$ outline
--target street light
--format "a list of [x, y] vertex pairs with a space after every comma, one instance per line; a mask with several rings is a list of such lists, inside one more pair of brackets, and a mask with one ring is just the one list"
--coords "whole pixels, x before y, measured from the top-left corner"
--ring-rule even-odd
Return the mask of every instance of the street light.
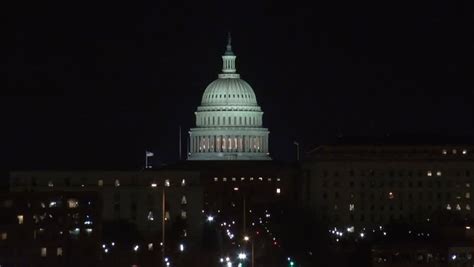
[[288, 259], [289, 265], [290, 267], [291, 265], [291, 267], [295, 265], [293, 259], [292, 261], [290, 257], [286, 258]]
[[296, 147], [296, 158], [298, 162], [299, 160], [299, 153], [300, 155], [299, 150], [299, 143], [295, 141], [294, 140], [294, 144]]
[[249, 236], [244, 236], [244, 241], [246, 242], [250, 241], [251, 243], [251, 267], [254, 267], [254, 243], [253, 239], [251, 240]]

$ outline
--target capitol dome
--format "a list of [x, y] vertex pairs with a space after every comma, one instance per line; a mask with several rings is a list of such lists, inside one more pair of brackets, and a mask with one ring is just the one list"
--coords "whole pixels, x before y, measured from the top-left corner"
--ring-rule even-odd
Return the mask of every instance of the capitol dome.
[[208, 85], [203, 95], [201, 105], [206, 106], [226, 106], [230, 105], [237, 106], [256, 106], [257, 104], [256, 96], [253, 90], [249, 84], [245, 81], [239, 78], [219, 78]]
[[268, 139], [269, 131], [263, 127], [263, 113], [258, 105], [255, 93], [250, 85], [240, 77], [236, 70], [235, 63], [236, 57], [232, 51], [230, 34], [227, 46], [223, 57], [223, 68], [217, 79], [208, 85], [203, 94], [201, 104], [195, 113], [196, 117], [196, 128], [192, 128], [189, 133], [190, 142], [189, 143], [188, 160], [270, 160], [268, 149]]

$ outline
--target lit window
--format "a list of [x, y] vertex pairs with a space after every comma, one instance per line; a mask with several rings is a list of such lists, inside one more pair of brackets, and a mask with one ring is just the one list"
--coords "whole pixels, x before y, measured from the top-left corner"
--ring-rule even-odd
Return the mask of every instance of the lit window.
[[281, 193], [281, 189], [280, 188], [276, 188], [276, 193], [279, 194]]
[[77, 199], [69, 199], [67, 200], [68, 206], [68, 208], [77, 208], [79, 205], [79, 203]]
[[188, 204], [187, 203], [187, 200], [185, 195], [183, 195], [181, 200], [181, 204], [184, 205]]
[[460, 204], [457, 204], [456, 206], [456, 210], [459, 210], [457, 211], [461, 210], [461, 208]]
[[1, 240], [7, 240], [8, 236], [9, 235], [5, 232], [4, 232], [2, 233], [1, 234]]
[[181, 184], [181, 186], [185, 186], [186, 184], [186, 183], [185, 179], [182, 179]]
[[236, 181], [236, 178], [234, 177], [232, 177], [232, 181]]
[[355, 207], [355, 205], [354, 204], [350, 204], [349, 206], [349, 210], [352, 211], [354, 211]]
[[101, 187], [103, 186], [103, 181], [104, 180], [100, 179], [98, 181], [98, 186]]
[[462, 154], [465, 155], [467, 154], [467, 150], [465, 148], [463, 151], [462, 149]]
[[453, 149], [452, 152], [453, 154], [457, 154], [457, 150], [455, 149]]
[[153, 212], [151, 211], [150, 210], [147, 217], [148, 221], [153, 221], [154, 219]]
[[447, 204], [446, 208], [447, 210], [451, 210], [451, 208], [450, 204]]
[[466, 210], [471, 210], [471, 209], [469, 204], [466, 204]]
[[41, 257], [46, 257], [47, 255], [47, 248], [43, 247], [42, 249], [41, 247]]
[[263, 181], [263, 178], [261, 177], [257, 178], [261, 181]]
[[214, 181], [217, 182], [218, 181], [218, 177], [214, 177]]
[[58, 247], [57, 250], [57, 254], [56, 252], [57, 256], [63, 256], [63, 251], [61, 247]]
[[437, 171], [437, 176], [442, 176], [442, 172], [441, 171]]
[[447, 154], [447, 150], [445, 149], [443, 149], [442, 152], [443, 155], [446, 155]]
[[48, 187], [53, 187], [54, 186], [53, 181], [49, 180], [51, 181], [48, 181]]
[[393, 192], [389, 192], [388, 197], [389, 199], [393, 199], [394, 197], [394, 196]]
[[468, 199], [470, 199], [470, 192], [466, 192], [465, 194], [465, 198]]
[[19, 215], [17, 216], [18, 222], [18, 224], [23, 224], [24, 220], [24, 219], [23, 215]]
[[228, 180], [226, 179], [228, 178], [224, 177], [222, 178], [223, 182], [226, 182]]
[[182, 219], [186, 219], [187, 218], [187, 214], [186, 211], [182, 210], [181, 213], [181, 217]]
[[120, 186], [120, 182], [117, 178], [114, 183], [115, 187], [119, 187]]
[[89, 235], [92, 233], [93, 229], [91, 228], [85, 228], [85, 232]]
[[238, 187], [234, 187], [234, 191], [238, 191], [240, 189]]
[[267, 181], [270, 182], [272, 181], [272, 178], [268, 178]]
[[149, 243], [148, 246], [148, 250], [151, 251], [153, 250], [153, 243]]
[[245, 179], [245, 177], [241, 177], [241, 181], [244, 181]]
[[165, 182], [165, 187], [170, 187], [170, 183], [169, 179], [166, 179]]
[[432, 171], [427, 171], [427, 176], [432, 176]]
[[157, 183], [153, 182], [152, 184], [151, 182], [151, 187], [157, 187]]
[[277, 178], [277, 182], [280, 182], [281, 179], [279, 178]]
[[250, 181], [253, 181], [254, 179], [254, 177], [250, 177]]

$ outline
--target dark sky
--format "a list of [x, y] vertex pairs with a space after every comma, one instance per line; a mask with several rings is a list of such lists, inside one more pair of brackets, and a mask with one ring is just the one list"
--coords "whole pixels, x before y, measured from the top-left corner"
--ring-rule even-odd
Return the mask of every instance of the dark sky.
[[474, 5], [472, 1], [314, 1], [310, 4], [296, 1], [168, 1], [107, 1], [15, 1], [16, 7], [3, 8], [8, 24], [8, 31], [4, 32], [2, 68], [6, 74], [6, 87], [11, 95], [27, 93], [29, 97], [10, 96], [1, 98], [0, 112], [2, 143], [0, 154], [3, 167], [10, 169], [39, 168], [92, 168], [135, 167], [141, 165], [146, 147], [156, 153], [155, 160], [169, 162], [177, 159], [178, 125], [182, 125], [184, 135], [194, 123], [194, 112], [205, 88], [219, 73], [227, 30], [232, 32], [238, 70], [242, 77], [251, 84], [265, 113], [263, 122], [271, 131], [271, 154], [275, 159], [293, 159], [293, 140], [298, 140], [306, 150], [315, 145], [334, 142], [338, 135], [350, 136], [423, 135], [473, 136]]

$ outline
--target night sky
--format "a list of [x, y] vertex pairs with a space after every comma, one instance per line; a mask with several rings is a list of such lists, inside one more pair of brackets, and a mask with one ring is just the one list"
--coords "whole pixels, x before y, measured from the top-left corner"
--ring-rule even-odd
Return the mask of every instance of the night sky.
[[194, 112], [207, 85], [216, 78], [221, 68], [221, 56], [224, 52], [227, 32], [231, 30], [238, 72], [253, 88], [264, 113], [264, 125], [270, 129], [270, 152], [275, 159], [287, 160], [295, 158], [293, 140], [298, 140], [305, 150], [320, 144], [334, 143], [343, 136], [361, 136], [377, 138], [388, 136], [474, 136], [473, 116], [474, 84], [474, 5], [471, 1], [313, 1], [311, 5], [294, 1], [188, 1], [107, 1], [100, 1], [15, 1], [16, 6], [4, 9], [9, 29], [4, 33], [2, 67], [9, 95], [0, 99], [1, 138], [0, 159], [3, 169], [62, 168], [134, 168], [142, 165], [145, 148], [155, 152], [155, 161], [172, 162], [178, 158], [178, 126], [182, 124], [184, 137], [194, 124]]

